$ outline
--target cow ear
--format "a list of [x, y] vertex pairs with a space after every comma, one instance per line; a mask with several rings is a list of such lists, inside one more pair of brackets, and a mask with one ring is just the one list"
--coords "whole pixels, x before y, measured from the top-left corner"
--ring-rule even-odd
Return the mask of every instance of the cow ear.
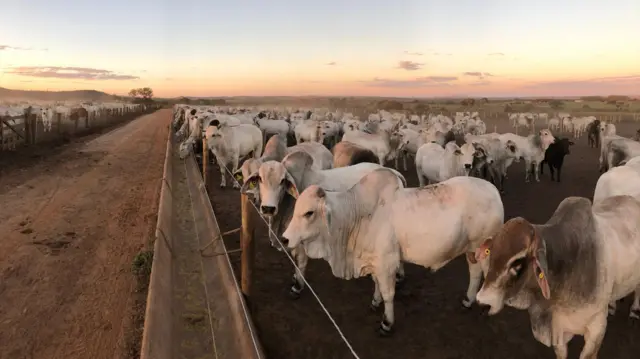
[[546, 300], [550, 299], [550, 289], [547, 278], [547, 274], [548, 272], [546, 263], [546, 259], [536, 257], [533, 262], [534, 274], [535, 272], [537, 282], [543, 295]]
[[323, 221], [324, 222], [328, 232], [330, 232], [332, 217], [332, 213], [331, 208], [327, 205], [326, 200], [327, 199], [323, 197], [321, 207], [321, 213]]
[[239, 183], [243, 183], [243, 177], [242, 170], [240, 169], [236, 171], [233, 175], [237, 182], [238, 181]]
[[248, 177], [240, 189], [241, 193], [252, 193], [258, 188], [258, 184], [260, 179], [258, 172], [256, 172]]
[[286, 172], [285, 177], [285, 186], [286, 193], [287, 193], [295, 199], [299, 198], [299, 193], [297, 187], [293, 178], [288, 172]]
[[475, 250], [475, 258], [474, 258], [476, 262], [479, 262], [487, 258], [490, 254], [492, 246], [493, 239], [494, 238], [490, 237], [486, 239], [485, 239], [483, 243]]

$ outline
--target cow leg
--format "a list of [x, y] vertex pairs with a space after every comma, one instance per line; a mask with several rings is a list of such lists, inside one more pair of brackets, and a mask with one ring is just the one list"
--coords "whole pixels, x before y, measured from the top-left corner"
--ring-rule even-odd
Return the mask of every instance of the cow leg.
[[406, 152], [405, 152], [403, 154], [403, 166], [405, 173], [408, 169], [407, 162], [408, 153]]
[[296, 260], [297, 265], [300, 270], [296, 269], [293, 276], [293, 283], [290, 289], [290, 296], [294, 299], [298, 299], [305, 286], [304, 279], [304, 275], [306, 271], [306, 267], [308, 263], [308, 257], [303, 247], [299, 246], [292, 250], [292, 254]]
[[617, 302], [615, 299], [608, 304], [608, 314], [611, 315], [615, 315], [615, 314], [617, 307]]
[[536, 182], [540, 182], [539, 174], [539, 170], [540, 166], [539, 167], [536, 161], [532, 162], [532, 170], [534, 173], [534, 177]]
[[527, 160], [526, 162], [525, 160], [525, 182], [530, 182], [531, 163], [531, 162]]
[[374, 292], [372, 301], [370, 305], [370, 309], [376, 313], [378, 309], [383, 300], [380, 290], [379, 284], [376, 278], [377, 277], [373, 275], [370, 277], [372, 277], [374, 284]]
[[400, 262], [398, 269], [395, 276], [396, 278], [396, 286], [398, 286], [404, 282], [405, 276], [404, 266], [402, 262]]
[[382, 336], [387, 336], [391, 334], [394, 321], [394, 312], [393, 301], [395, 293], [395, 273], [383, 271], [374, 273], [377, 281], [384, 305], [384, 312], [382, 320], [378, 329], [379, 334]]
[[466, 298], [462, 300], [463, 307], [470, 308], [472, 304], [476, 301], [476, 295], [479, 289], [481, 283], [483, 271], [480, 263], [472, 263], [469, 259], [469, 257], [466, 257], [468, 265], [469, 273], [469, 285], [466, 294]]
[[[232, 160], [232, 172], [230, 173], [234, 173], [238, 170], [239, 158], [238, 156], [234, 156], [234, 157]], [[240, 185], [238, 182], [238, 181], [233, 180], [233, 185], [232, 183], [233, 188], [238, 189], [240, 189]]]
[[422, 175], [421, 170], [418, 166], [416, 169], [417, 175], [419, 182], [419, 187], [423, 187], [425, 184], [425, 178], [423, 174]]
[[601, 346], [606, 331], [607, 323], [607, 312], [603, 310], [602, 313], [597, 314], [587, 326], [586, 331], [584, 334], [584, 339], [585, 343], [579, 358], [582, 359], [597, 359], [598, 352]]
[[398, 154], [397, 154], [394, 160], [394, 167], [395, 169], [399, 169], [399, 157], [403, 155], [400, 153]]
[[[545, 163], [547, 163], [544, 159], [540, 164], [540, 174], [543, 175], [544, 173], [544, 167]], [[553, 179], [553, 174], [552, 177]], [[550, 169], [551, 171], [551, 168]]]
[[560, 182], [561, 181], [560, 176], [561, 178], [561, 166], [557, 168], [557, 182]]
[[638, 286], [635, 291], [634, 294], [634, 300], [630, 310], [630, 318], [636, 319], [640, 319], [640, 286]]
[[551, 180], [554, 181], [555, 177], [555, 172], [553, 166], [552, 167], [550, 163], [549, 164], [549, 170], [551, 174]]
[[221, 180], [220, 185], [221, 188], [225, 188], [226, 186], [226, 166], [221, 160], [217, 160], [221, 176]]

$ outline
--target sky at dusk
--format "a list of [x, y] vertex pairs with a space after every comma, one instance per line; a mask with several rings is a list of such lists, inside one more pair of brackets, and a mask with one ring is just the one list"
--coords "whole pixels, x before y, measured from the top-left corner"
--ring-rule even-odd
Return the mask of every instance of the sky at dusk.
[[427, 97], [435, 96], [544, 96], [640, 94], [640, 0], [583, 1], [431, 0], [325, 0], [321, 1], [249, 0], [224, 1], [214, 0], [74, 0], [0, 0], [0, 86], [13, 89], [62, 90], [94, 89], [117, 94], [126, 94], [131, 88], [149, 86], [161, 97], [181, 96], [304, 95]]

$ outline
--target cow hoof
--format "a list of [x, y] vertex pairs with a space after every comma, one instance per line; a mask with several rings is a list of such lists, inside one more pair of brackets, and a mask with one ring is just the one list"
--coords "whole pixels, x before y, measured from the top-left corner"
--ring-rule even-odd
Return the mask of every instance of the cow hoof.
[[608, 309], [608, 314], [612, 316], [615, 315], [616, 309], [617, 308], [609, 306]]
[[640, 308], [638, 309], [632, 309], [630, 312], [629, 318], [636, 319], [640, 320]]
[[220, 184], [220, 188], [224, 188], [227, 186], [224, 184]]
[[387, 337], [391, 336], [392, 332], [392, 328], [390, 324], [385, 321], [387, 320], [383, 320], [380, 324], [379, 329], [378, 327], [378, 332], [381, 337]]
[[298, 288], [297, 285], [292, 285], [290, 288], [289, 294], [290, 298], [295, 300], [300, 298], [302, 290], [303, 289]]
[[468, 309], [471, 308], [471, 307], [475, 301], [473, 301], [469, 299], [465, 295], [465, 297], [462, 301], [462, 305], [466, 308]]
[[234, 189], [239, 189], [241, 188], [239, 184], [238, 183], [234, 183], [233, 186]]

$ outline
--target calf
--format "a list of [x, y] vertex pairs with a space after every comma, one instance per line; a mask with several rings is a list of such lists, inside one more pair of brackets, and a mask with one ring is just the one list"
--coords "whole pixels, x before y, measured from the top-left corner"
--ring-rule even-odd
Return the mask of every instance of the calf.
[[640, 312], [640, 241], [638, 222], [640, 216], [640, 202], [631, 196], [613, 196], [593, 204], [586, 198], [570, 197], [563, 200], [546, 224], [535, 225], [520, 217], [507, 221], [496, 235], [488, 239], [476, 250], [475, 259], [481, 262], [485, 276], [484, 284], [477, 294], [478, 303], [490, 306], [489, 314], [494, 315], [501, 311], [505, 305], [528, 311], [534, 338], [547, 346], [553, 346], [557, 359], [567, 359], [567, 344], [574, 335], [583, 335], [585, 343], [580, 358], [596, 359], [606, 331], [608, 310], [607, 306], [635, 291], [635, 297], [631, 309], [631, 317], [636, 318]]
[[556, 137], [555, 142], [550, 144], [545, 153], [544, 159], [540, 164], [540, 174], [543, 174], [543, 170], [545, 162], [548, 166], [550, 171], [552, 182], [554, 179], [554, 167], [557, 171], [557, 182], [561, 182], [561, 174], [564, 158], [566, 155], [570, 154], [570, 146], [574, 146], [574, 142], [569, 140], [568, 138], [564, 138], [560, 139]]

